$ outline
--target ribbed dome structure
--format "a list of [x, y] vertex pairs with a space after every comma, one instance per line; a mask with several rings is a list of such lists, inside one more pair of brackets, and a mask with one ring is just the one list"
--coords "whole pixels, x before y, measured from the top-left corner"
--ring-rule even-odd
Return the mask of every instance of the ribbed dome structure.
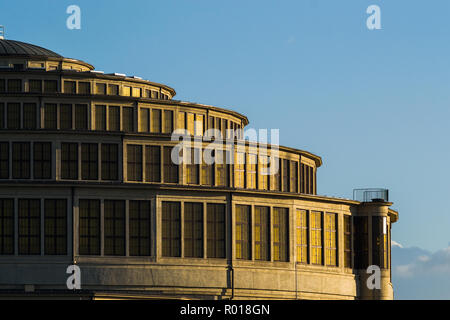
[[50, 50], [31, 44], [13, 40], [0, 39], [0, 56], [14, 55], [33, 56], [44, 56], [49, 57], [62, 58], [62, 56]]

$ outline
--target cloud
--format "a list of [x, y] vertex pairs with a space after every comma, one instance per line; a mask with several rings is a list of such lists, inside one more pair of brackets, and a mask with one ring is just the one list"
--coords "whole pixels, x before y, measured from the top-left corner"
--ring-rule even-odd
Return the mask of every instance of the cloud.
[[404, 248], [402, 247], [404, 246], [399, 243], [393, 240], [391, 240], [391, 244], [392, 246], [396, 246], [402, 248]]

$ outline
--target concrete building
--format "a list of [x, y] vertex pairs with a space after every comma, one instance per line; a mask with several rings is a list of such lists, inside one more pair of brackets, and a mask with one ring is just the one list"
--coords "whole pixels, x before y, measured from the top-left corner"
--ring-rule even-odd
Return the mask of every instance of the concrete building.
[[[243, 129], [249, 123], [246, 117], [234, 111], [211, 106], [174, 100], [175, 90], [168, 86], [120, 74], [105, 74], [84, 61], [66, 58], [52, 51], [24, 42], [0, 39], [0, 298], [178, 298], [201, 299], [393, 299], [390, 265], [391, 225], [399, 219], [386, 196], [370, 196], [359, 201], [317, 195], [316, 173], [322, 162], [322, 158], [307, 151], [248, 142], [243, 140]], [[81, 290], [67, 289], [67, 267], [75, 264], [81, 269]], [[366, 284], [368, 265], [381, 267], [381, 289], [369, 290]], [[186, 129], [182, 139], [196, 142], [178, 152], [179, 141], [171, 139], [174, 129]], [[199, 156], [208, 152], [214, 157], [214, 164]], [[211, 153], [211, 129], [216, 130], [214, 147]], [[173, 154], [181, 155], [182, 163], [173, 162]], [[264, 172], [269, 168], [276, 168], [268, 175]], [[218, 139], [218, 134], [229, 139], [225, 141]]]

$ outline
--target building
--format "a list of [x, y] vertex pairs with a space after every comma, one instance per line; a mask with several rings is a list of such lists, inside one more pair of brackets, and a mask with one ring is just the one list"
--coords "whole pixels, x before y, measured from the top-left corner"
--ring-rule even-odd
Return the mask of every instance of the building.
[[[391, 225], [399, 219], [387, 198], [359, 201], [317, 195], [316, 173], [322, 162], [320, 157], [306, 151], [280, 146], [277, 154], [274, 147], [243, 141], [242, 130], [249, 123], [246, 117], [236, 112], [211, 106], [174, 100], [175, 90], [165, 85], [119, 74], [104, 74], [86, 62], [65, 58], [55, 52], [24, 42], [0, 39], [0, 298], [169, 298], [216, 299], [392, 299], [390, 233]], [[171, 139], [174, 129], [186, 129], [198, 144], [183, 150], [184, 159], [193, 159], [208, 148], [206, 129], [215, 129], [226, 136], [238, 132], [231, 144], [219, 143], [214, 153], [215, 163], [173, 162], [171, 155], [178, 142]], [[81, 290], [68, 290], [66, 269], [75, 264], [81, 269]], [[381, 267], [381, 289], [369, 290], [366, 284], [368, 265]], [[267, 175], [262, 172], [272, 165], [280, 168]]]

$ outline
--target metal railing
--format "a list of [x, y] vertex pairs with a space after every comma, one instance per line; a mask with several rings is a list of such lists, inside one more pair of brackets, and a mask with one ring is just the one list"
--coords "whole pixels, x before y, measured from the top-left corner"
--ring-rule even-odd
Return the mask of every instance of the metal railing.
[[364, 202], [383, 201], [388, 202], [389, 200], [389, 191], [388, 189], [376, 188], [366, 188], [364, 189], [354, 189], [353, 192], [353, 200]]

